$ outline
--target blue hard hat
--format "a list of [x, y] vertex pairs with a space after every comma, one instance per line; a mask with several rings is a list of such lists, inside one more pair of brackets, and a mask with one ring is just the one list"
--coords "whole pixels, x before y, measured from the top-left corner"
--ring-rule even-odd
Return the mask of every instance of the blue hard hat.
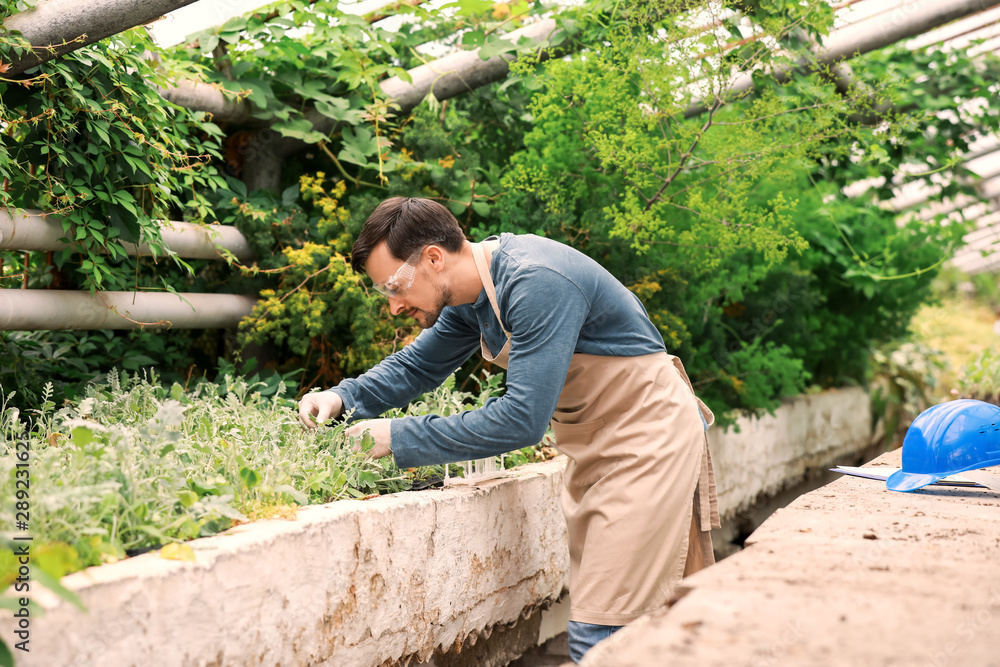
[[902, 450], [902, 468], [887, 479], [887, 488], [896, 491], [912, 491], [954, 474], [994, 465], [1000, 465], [1000, 407], [979, 400], [961, 399], [936, 405], [922, 412], [913, 422], [905, 434]]

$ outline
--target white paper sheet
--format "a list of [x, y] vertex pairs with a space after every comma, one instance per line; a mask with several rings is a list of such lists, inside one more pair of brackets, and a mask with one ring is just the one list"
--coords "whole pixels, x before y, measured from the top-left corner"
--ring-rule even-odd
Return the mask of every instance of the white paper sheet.
[[[901, 468], [884, 467], [862, 467], [838, 466], [829, 470], [859, 477], [884, 481], [890, 476]], [[985, 486], [961, 475], [953, 475], [942, 479], [934, 484], [941, 485], [975, 487]]]

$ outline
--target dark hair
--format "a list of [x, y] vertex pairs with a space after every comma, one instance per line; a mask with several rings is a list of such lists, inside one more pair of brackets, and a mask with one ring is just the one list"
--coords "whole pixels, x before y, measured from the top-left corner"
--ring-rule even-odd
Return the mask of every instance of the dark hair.
[[417, 250], [429, 244], [437, 244], [451, 252], [459, 252], [465, 241], [465, 235], [456, 219], [447, 208], [432, 200], [419, 198], [393, 197], [382, 202], [369, 217], [353, 247], [351, 258], [352, 267], [356, 272], [363, 273], [368, 259], [373, 249], [382, 241], [386, 241], [388, 250], [394, 258], [405, 261]]

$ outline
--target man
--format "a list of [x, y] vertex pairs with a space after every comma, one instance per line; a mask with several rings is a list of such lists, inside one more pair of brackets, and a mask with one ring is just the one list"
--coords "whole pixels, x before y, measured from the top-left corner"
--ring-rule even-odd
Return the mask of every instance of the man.
[[678, 579], [714, 561], [709, 530], [719, 524], [706, 431], [713, 414], [696, 398], [679, 359], [666, 354], [663, 341], [638, 299], [595, 261], [568, 246], [538, 236], [506, 234], [478, 245], [468, 242], [453, 215], [431, 200], [396, 197], [385, 201], [371, 214], [354, 246], [351, 260], [355, 271], [368, 273], [376, 290], [388, 297], [392, 313], [412, 316], [424, 329], [414, 341], [358, 378], [345, 380], [330, 391], [307, 394], [300, 403], [300, 419], [310, 427], [353, 408], [353, 418], [372, 419], [392, 407], [400, 407], [440, 384], [478, 348], [486, 359], [507, 369], [506, 393], [475, 410], [447, 417], [433, 415], [367, 421], [347, 429], [352, 436], [368, 431], [374, 440], [371, 456], [393, 455], [400, 468], [488, 457], [540, 442], [551, 419], [558, 449], [568, 457], [562, 501], [569, 531], [571, 609], [569, 631], [571, 656], [577, 663], [591, 646], [632, 620], [669, 602]]

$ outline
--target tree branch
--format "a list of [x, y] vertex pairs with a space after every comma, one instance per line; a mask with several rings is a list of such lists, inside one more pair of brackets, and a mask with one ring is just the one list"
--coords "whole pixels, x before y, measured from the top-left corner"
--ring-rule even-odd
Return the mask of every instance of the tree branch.
[[655, 202], [660, 199], [663, 193], [682, 171], [687, 161], [692, 155], [694, 151], [697, 147], [701, 139], [713, 123], [713, 119], [715, 112], [721, 107], [721, 99], [719, 99], [710, 111], [708, 118], [699, 131], [692, 144], [680, 159], [677, 167], [671, 175], [667, 177], [653, 198], [648, 199], [643, 211], [648, 211]]

